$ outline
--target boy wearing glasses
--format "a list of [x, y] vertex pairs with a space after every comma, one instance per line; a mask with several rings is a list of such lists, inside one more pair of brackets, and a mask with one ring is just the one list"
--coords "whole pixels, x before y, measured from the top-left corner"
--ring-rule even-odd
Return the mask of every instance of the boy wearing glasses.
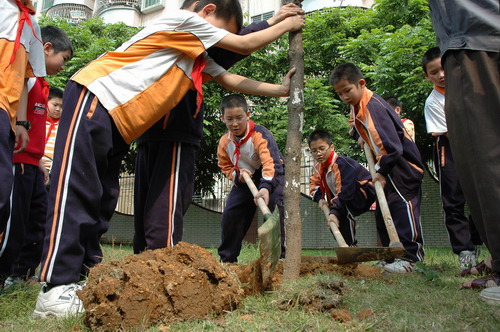
[[356, 161], [350, 158], [338, 155], [335, 151], [331, 136], [328, 132], [319, 129], [312, 132], [308, 139], [308, 143], [312, 154], [316, 162], [314, 169], [313, 174], [310, 178], [310, 193], [314, 201], [319, 203], [320, 209], [326, 203], [330, 210], [330, 216], [327, 222], [335, 222], [346, 242], [350, 246], [356, 246], [355, 229], [356, 222], [355, 217], [360, 215], [368, 210], [375, 200], [375, 192], [369, 171], [362, 166]]

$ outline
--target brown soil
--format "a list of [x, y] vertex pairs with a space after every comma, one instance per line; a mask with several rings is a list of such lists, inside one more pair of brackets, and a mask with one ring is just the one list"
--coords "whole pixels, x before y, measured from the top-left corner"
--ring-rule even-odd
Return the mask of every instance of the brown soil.
[[361, 311], [355, 316], [360, 320], [364, 320], [374, 316], [374, 311], [370, 309], [366, 309]]
[[83, 301], [86, 312], [85, 322], [92, 330], [101, 331], [127, 330], [131, 328], [146, 327], [155, 324], [166, 324], [181, 320], [206, 317], [210, 314], [217, 314], [236, 308], [243, 295], [239, 280], [232, 270], [217, 262], [211, 253], [198, 246], [182, 242], [170, 249], [161, 249], [128, 256], [122, 261], [115, 261], [99, 264], [91, 270], [85, 288], [78, 294]]
[[[244, 295], [263, 293], [261, 265], [258, 260], [249, 265], [227, 264], [219, 264], [211, 253], [196, 245], [181, 242], [173, 248], [149, 251], [136, 255], [127, 256], [123, 261], [114, 261], [100, 264], [91, 269], [86, 285], [79, 295], [83, 302], [86, 310], [85, 324], [94, 331], [107, 331], [137, 329], [159, 324], [168, 329], [168, 324], [181, 320], [198, 319], [235, 309]], [[364, 279], [372, 279], [381, 277], [382, 271], [379, 267], [357, 264], [337, 265], [337, 258], [320, 256], [303, 256], [300, 271], [301, 276], [335, 272], [351, 278]], [[328, 283], [315, 286], [321, 292], [309, 291], [300, 296], [300, 303], [293, 303], [309, 311], [326, 311], [339, 306], [342, 302], [341, 284]], [[272, 282], [274, 289], [281, 284], [283, 269], [283, 262], [278, 262]], [[293, 301], [284, 305], [290, 305]]]
[[343, 323], [352, 321], [352, 316], [348, 311], [340, 309], [334, 309], [332, 310], [331, 311], [331, 315], [332, 319]]

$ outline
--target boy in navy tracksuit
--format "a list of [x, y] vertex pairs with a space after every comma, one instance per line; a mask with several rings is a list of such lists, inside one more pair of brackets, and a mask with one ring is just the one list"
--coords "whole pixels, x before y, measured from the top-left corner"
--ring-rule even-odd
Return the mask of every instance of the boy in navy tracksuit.
[[[135, 168], [134, 203], [134, 252], [138, 253], [148, 249], [154, 249], [173, 246], [182, 240], [183, 230], [183, 217], [191, 203], [194, 189], [196, 150], [200, 147], [203, 131], [203, 105], [197, 115], [196, 91], [190, 90], [172, 111], [168, 117], [163, 118], [136, 140], [137, 146], [137, 156]], [[254, 23], [242, 28], [239, 34], [244, 35], [265, 29], [289, 16], [301, 14], [302, 10], [294, 4], [289, 4], [282, 7], [278, 13], [268, 20]], [[228, 69], [246, 56], [220, 48], [213, 47], [208, 50], [209, 56], [218, 64], [224, 68]], [[195, 1], [186, 0], [180, 8], [192, 11]]]
[[[372, 181], [378, 181], [382, 184], [396, 229], [400, 239], [407, 253], [405, 259], [396, 259], [391, 263], [382, 262], [383, 268], [391, 272], [404, 273], [413, 272], [414, 262], [422, 261], [424, 257], [423, 242], [420, 220], [420, 206], [421, 194], [420, 190], [423, 176], [423, 167], [420, 155], [416, 145], [410, 138], [398, 116], [386, 102], [367, 88], [363, 75], [358, 67], [350, 63], [346, 63], [338, 66], [333, 70], [330, 81], [342, 101], [351, 105], [351, 135], [361, 144], [368, 144], [376, 158], [376, 174]], [[377, 226], [383, 246], [388, 246], [390, 241], [378, 206], [377, 209]]]
[[280, 214], [280, 218], [282, 257], [284, 257], [285, 242], [283, 204], [284, 174], [283, 158], [272, 135], [267, 128], [255, 124], [249, 119], [250, 113], [245, 98], [240, 95], [231, 95], [224, 97], [221, 103], [222, 120], [229, 130], [221, 137], [218, 148], [218, 165], [229, 180], [235, 182], [227, 199], [226, 207], [223, 212], [221, 224], [221, 243], [218, 249], [219, 256], [222, 262], [236, 262], [240, 252], [243, 239], [251, 224], [256, 208], [253, 195], [245, 183], [241, 174], [245, 172], [251, 175], [259, 191], [257, 197], [262, 197], [272, 211], [277, 204]]
[[[356, 222], [355, 217], [360, 215], [368, 210], [375, 200], [375, 191], [371, 181], [371, 176], [368, 170], [367, 170], [356, 161], [347, 157], [339, 155], [335, 152], [330, 133], [323, 130], [316, 130], [308, 137], [308, 143], [312, 154], [317, 163], [314, 168], [314, 172], [310, 179], [310, 193], [316, 203], [318, 201], [321, 209], [323, 204], [328, 204], [330, 211], [330, 216], [334, 215], [338, 221], [338, 227], [344, 239], [349, 246], [356, 246], [355, 230]], [[329, 221], [337, 222], [333, 217]]]

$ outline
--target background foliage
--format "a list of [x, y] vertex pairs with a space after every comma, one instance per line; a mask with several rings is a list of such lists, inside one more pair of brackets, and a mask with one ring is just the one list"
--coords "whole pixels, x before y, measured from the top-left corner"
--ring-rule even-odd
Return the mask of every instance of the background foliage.
[[[304, 139], [317, 127], [331, 131], [338, 152], [363, 161], [362, 152], [347, 135], [349, 108], [339, 100], [328, 83], [328, 78], [335, 65], [346, 62], [352, 62], [360, 66], [365, 75], [370, 89], [382, 96], [395, 96], [403, 102], [404, 116], [413, 120], [416, 127], [416, 141], [425, 162], [431, 159], [431, 136], [426, 134], [423, 113], [424, 103], [433, 86], [424, 79], [420, 64], [422, 55], [427, 49], [436, 45], [426, 0], [376, 0], [373, 9], [365, 9], [354, 7], [333, 8], [308, 14], [306, 27], [303, 32], [305, 55], [305, 112]], [[60, 74], [48, 80], [53, 84], [62, 88], [70, 76], [87, 63], [106, 51], [115, 49], [139, 30], [120, 24], [105, 24], [97, 18], [78, 25], [72, 25], [64, 21], [41, 18], [40, 25], [55, 24], [67, 31], [75, 46], [75, 56]], [[230, 93], [213, 83], [204, 85], [205, 103], [204, 140], [198, 154], [196, 188], [198, 193], [210, 193], [215, 179], [220, 176], [216, 160], [216, 146], [225, 129], [219, 119], [219, 103], [223, 96]], [[288, 70], [288, 37], [286, 35], [267, 47], [254, 53], [233, 67], [229, 71], [258, 80], [278, 83]], [[254, 121], [267, 127], [273, 132], [280, 147], [284, 150], [287, 124], [287, 105], [285, 99], [249, 96], [252, 105], [252, 117]], [[126, 171], [133, 172], [134, 149], [123, 164]]]

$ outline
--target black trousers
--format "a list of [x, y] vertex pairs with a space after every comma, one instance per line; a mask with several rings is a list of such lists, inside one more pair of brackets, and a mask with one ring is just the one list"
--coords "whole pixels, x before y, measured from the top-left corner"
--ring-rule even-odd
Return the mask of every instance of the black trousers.
[[64, 90], [63, 110], [56, 141], [52, 171], [52, 183], [49, 194], [47, 220], [39, 280], [54, 284], [66, 284], [80, 281], [88, 273], [88, 269], [102, 260], [102, 253], [99, 242], [102, 234], [106, 232], [117, 202], [119, 191], [118, 179], [121, 162], [129, 147], [122, 138], [108, 112], [93, 94], [77, 83], [70, 81]]
[[183, 230], [183, 218], [191, 202], [194, 189], [195, 163], [196, 148], [192, 145], [178, 142], [164, 141], [152, 141], [138, 144], [135, 172], [134, 199], [134, 253], [138, 253], [148, 249], [171, 247], [182, 240]]
[[493, 270], [500, 273], [500, 137], [499, 127], [500, 121], [500, 53], [468, 50], [450, 50], [445, 53], [443, 60], [446, 77], [446, 93], [445, 110], [449, 137], [457, 171], [463, 191], [471, 212], [473, 220], [481, 238], [491, 253]]
[[441, 198], [445, 215], [445, 223], [449, 236], [453, 252], [458, 255], [463, 250], [473, 251], [476, 245], [481, 245], [482, 242], [470, 216], [467, 218], [464, 212], [465, 200], [456, 170], [452, 152], [450, 146], [449, 141], [446, 135], [441, 135], [436, 137], [434, 152], [434, 162], [439, 178]]

